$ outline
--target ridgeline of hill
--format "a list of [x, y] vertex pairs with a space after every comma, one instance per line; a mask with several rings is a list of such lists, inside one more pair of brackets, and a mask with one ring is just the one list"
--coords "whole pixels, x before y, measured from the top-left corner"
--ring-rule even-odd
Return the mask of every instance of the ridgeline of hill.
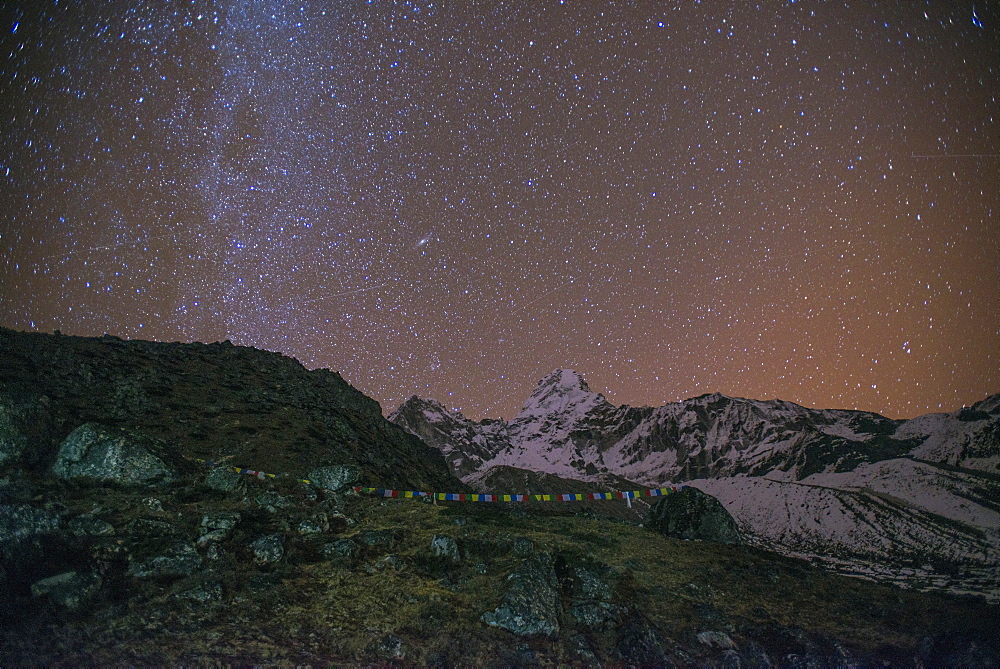
[[51, 465], [59, 442], [78, 426], [89, 421], [143, 433], [166, 442], [185, 457], [224, 462], [253, 469], [302, 477], [318, 466], [332, 463], [357, 465], [364, 485], [399, 488], [466, 490], [450, 474], [440, 453], [384, 419], [379, 405], [329, 370], [308, 370], [290, 357], [224, 342], [209, 344], [160, 343], [111, 337], [90, 338], [17, 332], [0, 328], [0, 394], [36, 417], [35, 442], [25, 466], [42, 471]]

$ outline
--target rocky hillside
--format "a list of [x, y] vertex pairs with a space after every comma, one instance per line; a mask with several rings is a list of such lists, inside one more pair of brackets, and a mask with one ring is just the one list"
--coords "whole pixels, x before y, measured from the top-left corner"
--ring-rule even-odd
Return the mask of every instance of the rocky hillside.
[[[178, 344], [123, 340], [113, 337], [89, 338], [17, 332], [0, 328], [0, 465], [20, 464], [34, 471], [44, 471], [52, 466], [58, 446], [73, 430], [88, 422], [129, 431], [160, 441], [180, 455], [302, 478], [314, 468], [332, 463], [356, 465], [364, 485], [395, 488], [450, 489], [458, 485], [438, 452], [384, 419], [379, 404], [353, 388], [336, 373], [326, 370], [306, 370], [299, 362], [279, 354], [223, 343], [207, 344]], [[22, 439], [6, 436], [21, 430], [27, 435]]]
[[[309, 372], [279, 355], [223, 345], [176, 345], [2, 333], [0, 429], [0, 665], [354, 664], [453, 665], [632, 665], [825, 666], [894, 664], [997, 666], [996, 606], [976, 599], [904, 591], [829, 573], [745, 544], [736, 523], [718, 502], [692, 488], [656, 501], [645, 525], [595, 516], [587, 504], [432, 503], [361, 496], [353, 488], [358, 482], [456, 490], [442, 457], [380, 418], [377, 407], [330, 372]], [[500, 466], [484, 484], [563, 485], [567, 482]], [[228, 466], [194, 462], [196, 457], [292, 474], [275, 478], [247, 476]]]
[[[1000, 610], [979, 600], [906, 591], [830, 574], [808, 564], [744, 545], [671, 538], [636, 525], [581, 514], [563, 515], [565, 507], [516, 504], [425, 503], [403, 499], [377, 499], [301, 485], [289, 479], [261, 480], [219, 469], [178, 474], [172, 481], [113, 482], [72, 475], [8, 475], [0, 488], [0, 564], [6, 587], [0, 595], [0, 665], [335, 664], [517, 666], [553, 665], [846, 666], [855, 665], [998, 666], [1000, 655], [994, 624]], [[667, 532], [679, 521], [661, 515], [656, 519]], [[678, 531], [700, 530], [682, 519]]]
[[455, 474], [479, 489], [496, 468], [519, 468], [603, 486], [611, 475], [653, 486], [687, 482], [721, 499], [751, 542], [793, 555], [811, 557], [841, 572], [885, 579], [914, 587], [944, 589], [1000, 597], [1000, 460], [1000, 394], [955, 412], [896, 421], [870, 412], [811, 409], [780, 400], [762, 401], [707, 395], [657, 408], [614, 407], [572, 370], [556, 370], [541, 381], [513, 421], [471, 421], [434, 401], [412, 397], [389, 418], [442, 451]]

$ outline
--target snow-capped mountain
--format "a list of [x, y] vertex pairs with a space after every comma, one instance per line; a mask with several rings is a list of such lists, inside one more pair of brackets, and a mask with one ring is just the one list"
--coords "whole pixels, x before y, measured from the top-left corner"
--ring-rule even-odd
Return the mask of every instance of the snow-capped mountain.
[[903, 456], [1000, 473], [1000, 395], [957, 412], [923, 416], [910, 420], [893, 420], [875, 413], [846, 410], [815, 410], [781, 400], [758, 401], [711, 394], [656, 408], [612, 405], [572, 370], [556, 370], [541, 381], [512, 422], [498, 420], [472, 421], [432, 400], [411, 397], [389, 418], [444, 452], [456, 473], [465, 480], [494, 465], [507, 465], [584, 480], [593, 480], [610, 473], [651, 486], [694, 479], [744, 475], [794, 481], [822, 472], [852, 471], [861, 464]]
[[482, 465], [510, 445], [508, 424], [502, 420], [471, 421], [458, 412], [451, 411], [435, 400], [413, 396], [389, 417], [390, 421], [404, 428], [440, 450], [445, 457], [453, 473], [466, 482], [484, 469]]
[[442, 451], [456, 475], [472, 485], [489, 479], [488, 470], [502, 465], [595, 483], [616, 476], [651, 486], [687, 482], [719, 498], [753, 542], [795, 555], [810, 556], [847, 573], [876, 575], [914, 585], [1000, 594], [1000, 394], [955, 412], [928, 415], [897, 421], [871, 412], [811, 409], [781, 400], [758, 401], [711, 394], [655, 408], [612, 405], [572, 370], [556, 370], [541, 380], [514, 420], [472, 421], [432, 400], [411, 397], [390, 419]]

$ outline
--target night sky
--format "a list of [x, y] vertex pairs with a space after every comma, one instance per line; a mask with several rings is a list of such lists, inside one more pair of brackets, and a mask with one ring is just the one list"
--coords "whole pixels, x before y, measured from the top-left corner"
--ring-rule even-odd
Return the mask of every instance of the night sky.
[[25, 0], [0, 5], [0, 324], [16, 329], [174, 341], [230, 341], [292, 355], [308, 367], [331, 367], [390, 411], [412, 393], [436, 398], [472, 417], [511, 417], [541, 377], [556, 367], [573, 367], [614, 403], [657, 405], [709, 392], [764, 399], [777, 397], [820, 408], [861, 408], [900, 418], [970, 404], [1000, 389], [1000, 2], [606, 2], [567, 0], [504, 2], [190, 0]]

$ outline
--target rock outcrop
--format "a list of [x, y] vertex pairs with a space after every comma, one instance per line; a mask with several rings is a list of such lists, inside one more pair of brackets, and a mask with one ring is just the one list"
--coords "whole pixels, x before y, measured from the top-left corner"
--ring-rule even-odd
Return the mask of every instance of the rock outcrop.
[[94, 423], [86, 423], [75, 430], [62, 442], [52, 469], [55, 475], [67, 479], [106, 481], [128, 485], [161, 484], [176, 480], [179, 467], [183, 466], [180, 457], [161, 442], [141, 434], [114, 428], [104, 427]]
[[739, 544], [741, 540], [737, 523], [718, 500], [693, 487], [687, 487], [661, 498], [654, 502], [647, 513], [644, 526], [672, 538], [708, 541], [726, 544]]
[[482, 620], [489, 625], [505, 629], [518, 636], [527, 637], [536, 636], [555, 637], [559, 631], [560, 591], [552, 557], [547, 553], [537, 553], [525, 559], [523, 563], [508, 576], [503, 600], [499, 607], [482, 615]]

